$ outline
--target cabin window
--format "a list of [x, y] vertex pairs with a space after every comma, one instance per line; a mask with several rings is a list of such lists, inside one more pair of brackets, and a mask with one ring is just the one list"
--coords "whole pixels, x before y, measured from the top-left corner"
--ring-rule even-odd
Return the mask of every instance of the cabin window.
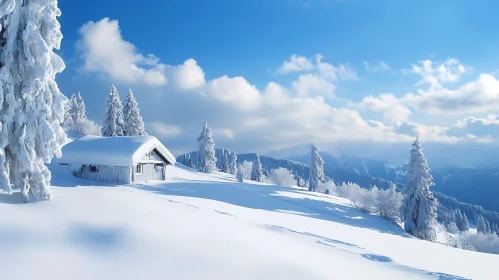
[[161, 163], [158, 163], [154, 164], [154, 167], [157, 169], [162, 169], [163, 168], [163, 164]]
[[97, 167], [92, 165], [89, 166], [90, 172], [98, 172]]
[[136, 174], [141, 174], [142, 172], [142, 165], [140, 164], [139, 163], [136, 167]]

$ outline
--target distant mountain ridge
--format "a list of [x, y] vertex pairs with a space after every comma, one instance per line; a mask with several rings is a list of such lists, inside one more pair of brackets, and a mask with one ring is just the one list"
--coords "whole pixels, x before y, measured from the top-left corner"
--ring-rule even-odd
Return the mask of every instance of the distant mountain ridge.
[[[451, 167], [431, 168], [431, 162], [429, 162], [430, 168], [430, 172], [433, 176], [435, 185], [430, 189], [455, 198], [466, 203], [478, 205], [490, 210], [499, 211], [499, 168], [494, 167], [484, 168], [469, 168]], [[354, 157], [338, 157], [325, 152], [320, 152], [325, 162], [325, 175], [335, 178], [339, 176], [342, 180], [351, 181], [363, 186], [369, 183], [369, 178], [374, 181], [381, 180], [387, 180], [400, 185], [404, 185], [407, 180], [405, 173], [406, 165], [392, 165], [386, 162], [377, 160], [353, 158]], [[309, 161], [309, 156], [306, 151], [305, 146], [301, 145], [294, 148], [287, 148], [282, 150], [270, 152], [266, 154], [276, 156], [281, 155], [286, 159], [307, 164]]]

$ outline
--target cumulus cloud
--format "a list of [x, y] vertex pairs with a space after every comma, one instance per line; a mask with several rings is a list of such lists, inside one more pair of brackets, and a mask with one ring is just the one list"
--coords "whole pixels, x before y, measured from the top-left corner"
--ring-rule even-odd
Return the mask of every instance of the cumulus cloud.
[[415, 137], [417, 136], [421, 138], [425, 141], [437, 142], [454, 143], [462, 140], [462, 138], [451, 136], [447, 134], [448, 128], [434, 125], [427, 125], [411, 122], [397, 122], [394, 127], [394, 132], [401, 134], [408, 135]]
[[454, 90], [441, 87], [431, 87], [425, 90], [419, 90], [417, 94], [410, 93], [401, 98], [401, 102], [414, 108], [419, 111], [432, 114], [438, 114], [442, 113], [451, 114], [462, 114], [463, 112], [472, 113], [482, 113], [494, 109], [499, 109], [499, 81], [494, 77], [488, 74], [481, 74], [477, 80], [465, 84]]
[[391, 71], [391, 67], [387, 64], [385, 62], [381, 61], [377, 64], [373, 65], [370, 64], [366, 61], [364, 61], [365, 69], [366, 71], [371, 72], [376, 72]]
[[448, 134], [458, 137], [462, 137], [483, 138], [488, 139], [492, 138], [499, 139], [499, 119], [494, 115], [490, 115], [485, 118], [478, 118], [471, 116], [459, 121], [448, 129]]
[[464, 73], [468, 72], [470, 68], [461, 63], [456, 59], [452, 58], [441, 62], [436, 62], [429, 60], [423, 60], [418, 62], [418, 64], [413, 64], [411, 69], [402, 70], [406, 74], [414, 74], [420, 77], [419, 84], [428, 84], [433, 87], [440, 87], [442, 83], [457, 82]]
[[342, 64], [335, 66], [329, 63], [323, 61], [324, 57], [320, 54], [316, 54], [314, 59], [309, 58], [302, 56], [294, 54], [287, 60], [278, 68], [277, 73], [282, 74], [287, 74], [293, 72], [306, 72], [313, 73], [320, 77], [324, 79], [335, 80], [357, 80], [358, 78], [355, 70], [348, 66], [349, 65]]
[[385, 117], [395, 120], [404, 121], [408, 119], [411, 114], [411, 109], [416, 113], [422, 113], [434, 115], [444, 114], [447, 115], [461, 115], [464, 113], [485, 113], [499, 109], [499, 81], [493, 76], [489, 74], [482, 74], [475, 80], [461, 85], [454, 89], [444, 87], [444, 83], [454, 82], [458, 81], [461, 75], [468, 71], [469, 67], [465, 66], [454, 59], [450, 59], [442, 63], [435, 63], [429, 60], [422, 61], [417, 65], [413, 65], [413, 68], [408, 72], [419, 75], [421, 79], [417, 86], [427, 86], [417, 90], [416, 93], [408, 93], [398, 97], [391, 95], [381, 95], [377, 97], [367, 96], [361, 102], [357, 104], [358, 108], [384, 113]]
[[412, 113], [410, 109], [401, 103], [399, 99], [392, 94], [381, 94], [379, 97], [367, 96], [363, 98], [363, 100], [356, 106], [360, 109], [383, 113], [385, 118], [394, 121], [404, 121], [408, 120]]
[[261, 97], [259, 92], [255, 86], [250, 84], [245, 78], [239, 76], [231, 78], [226, 75], [212, 80], [208, 83], [204, 93], [220, 101], [231, 105], [243, 111], [253, 111], [258, 109], [261, 101]]
[[80, 30], [81, 39], [78, 43], [84, 62], [84, 70], [103, 73], [108, 75], [115, 80], [128, 83], [144, 83], [155, 86], [166, 84], [167, 80], [164, 73], [166, 65], [160, 63], [158, 58], [151, 54], [144, 55], [137, 51], [136, 47], [131, 43], [123, 39], [121, 33], [117, 20], [111, 20], [107, 17], [97, 22], [89, 22], [83, 25]]
[[[480, 125], [496, 129], [496, 120], [479, 120], [467, 119], [451, 127], [424, 125], [409, 121], [412, 111], [432, 112], [432, 107], [450, 111], [496, 105], [498, 81], [489, 75], [483, 75], [477, 80], [452, 91], [431, 86], [436, 84], [422, 72], [432, 69], [438, 85], [458, 79], [463, 72], [455, 62], [444, 63], [445, 70], [432, 63], [430, 67], [418, 66], [414, 73], [429, 81], [424, 83], [429, 89], [398, 98], [391, 94], [382, 94], [377, 97], [368, 96], [351, 108], [339, 108], [331, 105], [325, 97], [334, 96], [335, 82], [358, 79], [355, 71], [346, 65], [335, 66], [323, 61], [321, 54], [305, 61], [296, 55], [288, 60], [287, 72], [302, 72], [296, 80], [287, 85], [270, 82], [261, 90], [241, 76], [231, 77], [226, 75], [209, 80], [205, 79], [205, 72], [194, 59], [187, 59], [184, 63], [174, 66], [163, 64], [153, 55], [141, 55], [132, 44], [123, 40], [119, 31], [118, 22], [105, 19], [95, 23], [87, 23], [81, 30], [85, 69], [107, 74], [110, 78], [126, 83], [136, 83], [137, 90], [134, 88], [150, 133], [163, 139], [168, 146], [177, 151], [187, 151], [196, 149], [196, 140], [203, 121], [208, 120], [216, 138], [218, 147], [260, 152], [311, 142], [326, 146], [342, 142], [376, 143], [384, 145], [388, 143], [409, 143], [418, 134], [423, 140], [444, 143], [453, 143], [461, 141], [478, 141], [496, 133], [480, 133], [470, 128]], [[356, 110], [367, 110], [382, 113], [391, 123], [366, 118]], [[104, 46], [99, 50], [101, 37], [115, 47]], [[446, 102], [454, 102], [454, 106], [445, 106]], [[161, 88], [157, 85], [165, 85], [168, 78], [169, 84]], [[157, 73], [163, 79], [154, 79]], [[162, 94], [148, 95], [152, 91]]]
[[322, 61], [324, 57], [320, 54], [316, 54], [316, 66], [319, 72], [322, 77], [334, 80], [357, 80], [358, 78], [355, 70], [346, 65], [342, 64], [336, 67], [331, 64]]
[[315, 74], [310, 73], [301, 75], [297, 80], [292, 82], [292, 88], [296, 91], [297, 95], [301, 97], [314, 96], [321, 96], [332, 97], [334, 93], [335, 86], [330, 82]]
[[215, 128], [213, 132], [214, 132], [214, 136], [220, 136], [224, 137], [228, 139], [232, 139], [234, 138], [234, 134], [232, 130], [231, 129], [221, 128]]
[[186, 91], [200, 88], [205, 85], [205, 74], [202, 68], [197, 64], [196, 60], [189, 58], [182, 64], [173, 67], [169, 67], [170, 71], [171, 78], [172, 84], [176, 87], [181, 90], [186, 90]]
[[151, 122], [153, 123], [148, 123], [149, 127], [154, 131], [154, 133], [162, 138], [171, 138], [176, 137], [181, 135], [183, 131], [182, 131], [181, 127], [173, 125], [168, 124], [163, 122]]
[[284, 74], [285, 74], [293, 72], [299, 72], [313, 70], [314, 66], [311, 60], [306, 57], [294, 54], [289, 58], [291, 59], [287, 60], [278, 68], [277, 73]]

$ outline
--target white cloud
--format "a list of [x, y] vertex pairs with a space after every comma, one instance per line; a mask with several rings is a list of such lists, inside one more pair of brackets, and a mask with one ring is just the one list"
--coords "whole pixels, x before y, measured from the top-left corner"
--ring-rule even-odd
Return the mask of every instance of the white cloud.
[[366, 71], [371, 72], [376, 72], [391, 71], [391, 69], [389, 65], [382, 61], [375, 65], [371, 65], [366, 61], [364, 61], [365, 69]]
[[164, 85], [167, 81], [165, 74], [165, 65], [160, 63], [158, 59], [153, 55], [144, 55], [138, 52], [135, 46], [131, 43], [123, 39], [119, 27], [118, 21], [105, 18], [97, 22], [89, 22], [83, 25], [80, 31], [81, 39], [78, 43], [84, 62], [84, 70], [108, 74], [114, 80], [129, 83], [145, 83], [149, 85]]
[[401, 134], [409, 135], [413, 137], [419, 136], [421, 138], [425, 141], [437, 142], [454, 143], [464, 140], [462, 138], [451, 136], [447, 134], [448, 128], [434, 125], [433, 126], [429, 126], [412, 122], [397, 122], [394, 127], [394, 132]]
[[219, 135], [224, 137], [228, 139], [233, 139], [234, 137], [234, 133], [231, 129], [219, 128], [215, 128], [214, 131], [214, 135], [217, 136]]
[[286, 61], [281, 65], [277, 71], [277, 73], [284, 74], [290, 73], [293, 72], [300, 72], [312, 70], [314, 66], [310, 59], [306, 58], [306, 57], [293, 54], [290, 58], [290, 59]]
[[357, 80], [358, 78], [354, 69], [350, 68], [348, 65], [342, 64], [335, 66], [329, 63], [323, 62], [324, 57], [320, 54], [315, 54], [315, 60], [310, 59], [306, 57], [293, 54], [290, 59], [286, 61], [278, 68], [277, 73], [282, 74], [287, 74], [293, 72], [304, 72], [313, 73], [325, 79], [332, 80]]
[[292, 82], [292, 88], [296, 91], [298, 97], [316, 96], [320, 96], [333, 97], [334, 93], [335, 86], [330, 82], [314, 74], [309, 73], [301, 75], [297, 80]]
[[155, 134], [163, 138], [171, 138], [176, 137], [181, 135], [183, 131], [182, 131], [181, 127], [173, 125], [168, 124], [163, 122], [151, 122], [153, 123], [148, 123], [148, 124]]
[[205, 74], [201, 67], [197, 64], [196, 60], [192, 59], [187, 59], [184, 63], [174, 67], [171, 67], [171, 78], [173, 85], [182, 90], [189, 90], [196, 89], [200, 88], [205, 85]]
[[356, 106], [360, 109], [383, 113], [385, 118], [394, 121], [404, 121], [408, 120], [412, 113], [409, 108], [402, 104], [398, 98], [391, 94], [380, 94], [379, 97], [367, 96], [363, 98], [363, 100]]
[[321, 54], [316, 54], [316, 66], [320, 73], [322, 77], [333, 80], [357, 80], [358, 78], [356, 74], [355, 70], [346, 65], [342, 64], [336, 67], [331, 64], [322, 61], [323, 57]]
[[367, 96], [360, 103], [356, 104], [357, 108], [370, 110], [376, 112], [382, 112], [386, 117], [394, 120], [403, 121], [407, 120], [411, 114], [410, 108], [416, 113], [422, 113], [436, 115], [442, 114], [451, 115], [463, 115], [463, 113], [485, 113], [499, 110], [499, 81], [493, 76], [489, 74], [481, 74], [478, 79], [461, 85], [455, 89], [450, 89], [443, 86], [446, 83], [458, 81], [462, 74], [466, 73], [470, 68], [460, 63], [454, 59], [450, 59], [442, 63], [435, 63], [429, 60], [422, 61], [417, 65], [413, 65], [412, 69], [405, 73], [412, 73], [422, 77], [418, 85], [425, 85], [428, 87], [419, 89], [414, 93], [408, 93], [400, 97], [396, 97], [392, 95], [381, 95], [378, 97]]
[[485, 118], [478, 118], [471, 116], [459, 121], [448, 129], [448, 134], [458, 137], [486, 138], [492, 138], [499, 139], [499, 119], [494, 115], [490, 115]]
[[492, 110], [499, 110], [499, 81], [494, 77], [488, 74], [481, 74], [477, 80], [465, 84], [454, 90], [441, 87], [431, 87], [426, 90], [419, 90], [417, 94], [410, 93], [401, 98], [402, 103], [414, 108], [419, 111], [431, 114], [452, 114], [475, 113], [483, 113]]
[[[410, 116], [419, 112], [436, 113], [473, 110], [482, 112], [499, 108], [499, 81], [485, 73], [476, 81], [464, 85], [455, 90], [444, 89], [441, 84], [458, 80], [469, 69], [456, 61], [449, 61], [439, 64], [421, 62], [410, 71], [419, 76], [429, 88], [398, 98], [391, 94], [382, 94], [377, 97], [368, 96], [350, 108], [337, 108], [328, 103], [325, 97], [334, 95], [335, 83], [341, 80], [358, 80], [355, 71], [346, 65], [335, 66], [323, 61], [322, 55], [316, 55], [314, 59], [307, 59], [312, 68], [298, 56], [291, 57], [286, 71], [306, 71], [288, 86], [271, 82], [261, 91], [243, 77], [222, 76], [211, 80], [205, 80], [205, 73], [193, 58], [177, 66], [162, 65], [155, 55], [141, 55], [132, 44], [123, 40], [119, 31], [118, 22], [104, 19], [96, 23], [87, 23], [81, 30], [83, 38], [80, 43], [85, 57], [85, 69], [108, 74], [110, 78], [127, 83], [140, 83], [137, 97], [152, 88], [162, 94], [140, 100], [143, 115], [152, 134], [168, 140], [167, 144], [178, 150], [195, 150], [195, 140], [202, 123], [207, 119], [215, 134], [218, 147], [242, 148], [246, 151], [262, 151], [313, 142], [324, 146], [341, 142], [350, 143], [354, 141], [384, 145], [396, 143], [409, 143], [417, 133], [426, 141], [445, 143], [453, 143], [465, 141], [479, 141], [499, 136], [493, 132], [497, 125], [496, 120], [466, 119], [453, 126], [424, 125], [409, 121]], [[388, 126], [384, 121], [367, 119], [356, 110], [369, 110], [381, 113], [391, 121]], [[150, 87], [165, 84], [167, 77], [171, 83], [165, 87]], [[478, 132], [476, 127], [485, 126], [488, 131]], [[111, 45], [101, 45], [100, 38]], [[157, 73], [162, 78], [154, 79]]]
[[402, 71], [406, 74], [414, 74], [420, 76], [421, 80], [418, 84], [428, 84], [432, 87], [441, 87], [441, 84], [446, 83], [453, 82], [457, 82], [461, 76], [470, 70], [470, 67], [464, 65], [460, 63], [457, 59], [452, 58], [442, 62], [436, 62], [429, 60], [424, 60], [420, 61], [415, 65], [413, 64], [411, 69]]
[[239, 77], [230, 78], [226, 75], [212, 80], [206, 86], [205, 94], [218, 100], [229, 104], [243, 111], [253, 111], [259, 108], [261, 97], [259, 92], [254, 85], [252, 85], [244, 78], [239, 76]]

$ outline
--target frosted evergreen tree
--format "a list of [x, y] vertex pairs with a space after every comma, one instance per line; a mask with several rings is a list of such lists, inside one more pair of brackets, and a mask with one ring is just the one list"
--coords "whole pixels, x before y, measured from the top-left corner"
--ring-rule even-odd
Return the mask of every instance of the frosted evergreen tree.
[[198, 152], [199, 160], [199, 171], [206, 173], [214, 173], [217, 169], [216, 164], [215, 147], [215, 143], [212, 137], [212, 133], [208, 126], [206, 121], [203, 126], [202, 131], [200, 135], [197, 139], [199, 143], [199, 154]]
[[132, 136], [143, 135], [147, 135], [144, 129], [144, 123], [140, 114], [140, 111], [138, 107], [138, 104], [135, 98], [131, 89], [129, 89], [129, 92], [126, 98], [124, 110], [125, 135]]
[[236, 178], [238, 182], [243, 182], [243, 172], [241, 166], [238, 166], [237, 169]]
[[477, 232], [482, 233], [487, 233], [487, 228], [486, 223], [484, 219], [481, 215], [478, 215], [477, 222]]
[[32, 200], [42, 200], [51, 198], [50, 186], [51, 174], [45, 164], [51, 161], [54, 156], [61, 157], [61, 148], [67, 139], [61, 125], [64, 120], [67, 98], [61, 93], [55, 80], [57, 74], [63, 71], [65, 67], [63, 60], [52, 50], [60, 48], [62, 36], [57, 18], [61, 15], [57, 0], [0, 0], [0, 78], [1, 82], [0, 99], [0, 188], [8, 193], [12, 192], [11, 185], [21, 190], [25, 202]]
[[485, 225], [486, 225], [485, 229], [485, 233], [491, 233], [491, 227], [489, 222], [486, 218], [485, 221]]
[[455, 209], [453, 213], [454, 217], [454, 221], [459, 230], [462, 231], [463, 225], [463, 218], [461, 213], [459, 209]]
[[106, 105], [105, 117], [101, 131], [103, 136], [109, 137], [112, 136], [123, 136], [125, 127], [123, 115], [123, 110], [120, 98], [117, 89], [112, 85], [108, 99]]
[[230, 175], [231, 174], [235, 176], [236, 176], [238, 171], [237, 160], [237, 156], [236, 152], [233, 152], [231, 158], [229, 167], [230, 171]]
[[309, 191], [317, 191], [319, 184], [324, 182], [324, 162], [318, 151], [318, 150], [315, 144], [314, 143], [311, 147], [311, 165], [310, 169], [309, 186]]
[[411, 154], [407, 172], [408, 180], [405, 194], [406, 193], [401, 210], [401, 216], [404, 222], [404, 229], [415, 237], [435, 242], [436, 238], [436, 233], [434, 227], [436, 223], [437, 211], [437, 200], [433, 196], [429, 189], [433, 184], [427, 161], [424, 156], [422, 146], [417, 138], [412, 146]]
[[65, 106], [66, 111], [65, 114], [64, 122], [67, 123], [73, 123], [74, 121], [74, 119], [75, 111], [77, 107], [77, 103], [75, 94], [73, 93], [71, 97], [68, 101]]
[[222, 170], [223, 166], [222, 168], [223, 163], [224, 151], [224, 149], [221, 149], [221, 152], [220, 161], [217, 157], [217, 162], [218, 170]]
[[183, 165], [188, 166], [188, 161], [187, 154], [184, 154], [183, 156], [182, 163]]
[[455, 220], [455, 222], [457, 226], [460, 231], [465, 231], [469, 230], [469, 224], [465, 213], [463, 213], [459, 210], [457, 208], [454, 212]]
[[86, 110], [84, 101], [79, 92], [78, 94], [75, 98], [72, 105], [74, 107], [73, 112], [73, 120], [76, 122], [80, 122], [78, 121], [82, 120], [86, 119]]
[[187, 166], [191, 168], [195, 168], [194, 167], [190, 154], [186, 155], [188, 156], [187, 161]]
[[228, 173], [229, 171], [229, 165], [228, 156], [228, 152], [224, 152], [226, 151], [222, 149], [221, 159], [220, 170], [221, 172]]
[[463, 213], [462, 216], [462, 231], [468, 231], [469, 229], [469, 224], [468, 219], [466, 213]]
[[259, 182], [261, 182], [263, 181], [263, 177], [262, 164], [261, 164], [259, 155], [257, 153], [255, 161], [253, 163], [252, 171], [251, 176], [251, 180]]

